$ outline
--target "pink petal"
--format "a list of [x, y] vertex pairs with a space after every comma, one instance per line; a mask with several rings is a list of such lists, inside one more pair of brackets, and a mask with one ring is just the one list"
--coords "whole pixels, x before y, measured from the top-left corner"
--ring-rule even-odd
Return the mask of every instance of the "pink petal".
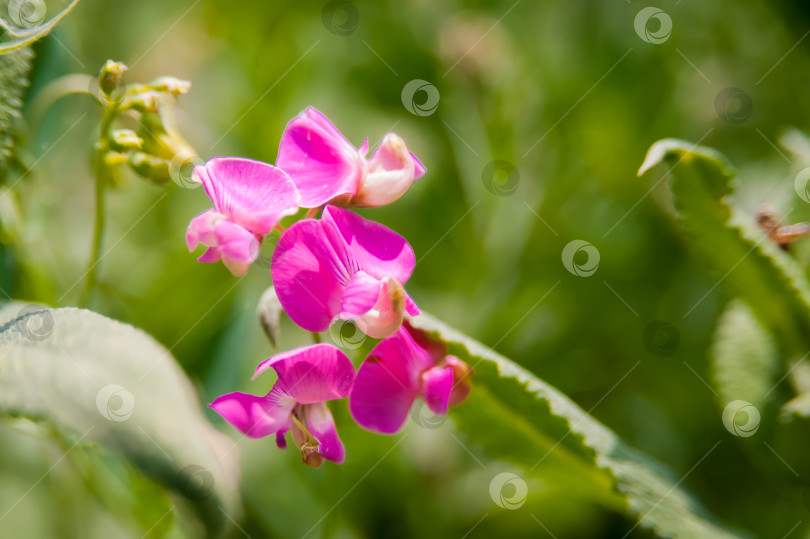
[[362, 316], [374, 307], [377, 302], [381, 292], [381, 282], [362, 271], [358, 271], [344, 290], [341, 305], [341, 315], [346, 314], [358, 316]]
[[271, 276], [280, 302], [285, 311], [296, 324], [308, 331], [325, 331], [340, 313], [344, 287], [351, 281], [353, 273], [352, 267], [356, 265], [348, 254], [346, 246], [333, 226], [325, 227], [333, 229], [325, 231], [322, 220], [306, 219], [293, 224], [282, 235], [273, 254], [271, 265]]
[[408, 294], [406, 298], [406, 303], [405, 312], [411, 316], [417, 316], [421, 314], [421, 312], [417, 305], [411, 297]]
[[319, 207], [337, 198], [342, 199], [351, 198], [356, 192], [363, 173], [362, 156], [322, 113], [310, 107], [288, 123], [281, 139], [276, 165], [288, 173], [294, 182], [300, 194], [300, 206], [308, 208]]
[[295, 214], [298, 209], [299, 196], [293, 182], [282, 169], [262, 162], [239, 158], [213, 158], [204, 165], [194, 168], [193, 176], [202, 182], [217, 211], [223, 214], [239, 225], [257, 235], [264, 236], [286, 216]]
[[[439, 365], [444, 363], [452, 356], [447, 356], [447, 346], [442, 341], [434, 340], [425, 332], [412, 326], [409, 321], [405, 321], [402, 326], [416, 343], [418, 347], [424, 350], [430, 358], [430, 362], [431, 366]], [[462, 363], [461, 360], [457, 360]]]
[[404, 238], [392, 230], [378, 223], [363, 218], [348, 210], [328, 205], [323, 212], [322, 221], [334, 223], [358, 264], [357, 268], [378, 279], [392, 277], [404, 286], [412, 273], [415, 263], [415, 256], [413, 250]]
[[421, 178], [426, 172], [426, 168], [416, 157], [412, 152], [410, 155], [413, 161], [415, 173], [414, 174], [414, 180]]
[[280, 401], [270, 394], [264, 397], [235, 392], [218, 397], [209, 407], [222, 416], [226, 421], [246, 435], [253, 438], [260, 438], [288, 428], [290, 421], [290, 415], [295, 403]]
[[217, 262], [221, 260], [221, 255], [216, 248], [208, 248], [197, 260], [204, 263], [213, 263]]
[[309, 404], [344, 398], [350, 393], [355, 377], [355, 370], [349, 358], [335, 346], [327, 344], [318, 344], [298, 348], [270, 357], [258, 366], [254, 378], [271, 366], [279, 375], [274, 390], [293, 399], [300, 404]]
[[373, 308], [358, 319], [358, 325], [362, 331], [372, 338], [385, 338], [396, 332], [402, 324], [407, 294], [399, 283], [390, 276], [383, 279], [378, 299]]
[[306, 426], [312, 436], [319, 442], [317, 452], [326, 459], [341, 464], [345, 458], [345, 449], [343, 444], [338, 435], [333, 417], [325, 403], [317, 403], [306, 406]]
[[[373, 207], [385, 205], [395, 201], [405, 193], [416, 178], [416, 161], [412, 156], [403, 140], [393, 133], [388, 133], [384, 138], [381, 144], [367, 164], [367, 173], [360, 184], [352, 204], [356, 206], [362, 206]], [[419, 163], [422, 173], [424, 173], [424, 167]]]
[[193, 250], [200, 242], [210, 248], [197, 259], [201, 262], [211, 263], [221, 260], [235, 276], [241, 276], [245, 274], [250, 264], [257, 258], [259, 251], [259, 240], [254, 234], [230, 220], [224, 215], [214, 210], [209, 210], [197, 216], [190, 222], [187, 232], [186, 238], [189, 250]]
[[287, 445], [286, 436], [286, 431], [280, 430], [276, 432], [276, 444], [279, 449], [286, 449]]
[[463, 361], [457, 357], [452, 355], [445, 356], [445, 365], [453, 371], [453, 386], [450, 396], [449, 405], [454, 406], [458, 405], [465, 401], [469, 394], [472, 386], [471, 381], [471, 377], [473, 373], [472, 368]]
[[349, 408], [352, 416], [361, 427], [374, 432], [385, 434], [394, 434], [404, 425], [412, 403], [420, 392], [422, 372], [434, 366], [427, 352], [419, 347], [405, 329], [400, 329], [393, 335], [380, 342], [359, 369], [349, 401]]
[[[402, 237], [384, 226], [362, 218], [347, 210], [327, 205], [320, 220], [304, 220], [294, 224], [281, 237], [273, 255], [271, 273], [279, 300], [290, 318], [303, 328], [310, 331], [325, 331], [336, 318], [346, 314], [363, 317], [372, 337], [381, 338], [389, 335], [400, 326], [404, 310], [408, 308], [411, 314], [419, 312], [400, 286], [409, 278], [415, 263], [414, 251]], [[375, 299], [375, 286], [379, 293]], [[355, 276], [362, 271], [364, 276]]]
[[429, 409], [434, 413], [440, 415], [444, 415], [448, 409], [451, 392], [453, 385], [453, 369], [446, 367], [434, 367], [422, 373], [422, 394]]

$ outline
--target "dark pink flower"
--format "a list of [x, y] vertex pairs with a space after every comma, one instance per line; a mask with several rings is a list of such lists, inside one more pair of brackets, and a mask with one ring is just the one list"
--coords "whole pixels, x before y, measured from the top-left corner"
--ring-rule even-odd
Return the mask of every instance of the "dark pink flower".
[[415, 263], [414, 252], [405, 239], [385, 226], [365, 219], [347, 210], [327, 205], [321, 219], [306, 219], [293, 224], [282, 234], [272, 258], [271, 271], [274, 287], [283, 308], [293, 321], [306, 330], [315, 332], [324, 331], [337, 319], [352, 320], [370, 337], [380, 338], [390, 335], [401, 326], [404, 311], [415, 316], [420, 311], [402, 287], [412, 274]]
[[465, 400], [470, 390], [470, 367], [456, 356], [446, 355], [444, 345], [428, 341], [422, 333], [411, 328], [406, 324], [394, 334], [380, 342], [372, 351], [359, 369], [349, 401], [350, 414], [360, 426], [370, 431], [385, 434], [393, 434], [401, 429], [415, 400], [419, 397], [423, 398], [427, 406], [434, 414], [444, 415], [450, 406], [459, 404]]
[[186, 238], [190, 252], [200, 243], [209, 247], [197, 260], [209, 263], [222, 260], [226, 267], [236, 276], [244, 275], [251, 263], [257, 258], [260, 245], [266, 235], [286, 216], [295, 214], [298, 209], [299, 196], [291, 179], [281, 169], [265, 163], [242, 158], [215, 158], [194, 169], [192, 178], [203, 184], [215, 207], [195, 217], [189, 225]]
[[324, 459], [339, 463], [343, 462], [345, 455], [344, 447], [337, 433], [333, 418], [325, 402], [331, 400], [344, 398], [350, 393], [355, 377], [354, 367], [346, 355], [334, 346], [326, 344], [316, 344], [275, 355], [258, 365], [254, 378], [272, 366], [279, 378], [266, 396], [257, 396], [236, 392], [218, 397], [210, 406], [228, 422], [247, 436], [258, 439], [275, 433], [278, 448], [286, 448], [286, 432], [291, 429], [293, 440], [302, 453], [303, 463], [318, 468]]
[[369, 207], [385, 205], [394, 201], [405, 193], [413, 181], [425, 174], [425, 167], [409, 152], [404, 140], [392, 133], [387, 134], [371, 159], [367, 161], [368, 141], [364, 142], [358, 151], [323, 114], [310, 106], [298, 116], [289, 122], [282, 136], [276, 165], [286, 171], [294, 181], [301, 196], [300, 206], [308, 208], [320, 207], [327, 203], [349, 207]]

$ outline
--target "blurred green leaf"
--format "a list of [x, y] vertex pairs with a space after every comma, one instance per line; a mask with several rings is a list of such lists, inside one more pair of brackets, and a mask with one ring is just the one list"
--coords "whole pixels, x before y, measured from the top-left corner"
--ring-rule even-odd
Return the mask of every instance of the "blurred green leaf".
[[[667, 468], [627, 445], [614, 433], [581, 409], [565, 395], [513, 362], [427, 314], [411, 319], [411, 324], [447, 344], [449, 353], [455, 354], [474, 368], [473, 387], [469, 400], [453, 411], [453, 416], [471, 440], [483, 446], [492, 457], [505, 458], [534, 470], [548, 458], [543, 474], [559, 466], [568, 466], [571, 473], [583, 480], [587, 479], [585, 471], [589, 471], [590, 488], [602, 502], [615, 509], [624, 511], [644, 528], [655, 530], [660, 536], [698, 538], [738, 537], [716, 521], [695, 498], [679, 487], [681, 481]], [[582, 486], [567, 485], [571, 490], [583, 490]]]
[[742, 301], [734, 301], [727, 308], [719, 320], [710, 354], [710, 360], [713, 383], [720, 396], [720, 402], [723, 406], [735, 400], [747, 401], [760, 409], [764, 406], [766, 396], [771, 393], [781, 365], [776, 344], [769, 333], [756, 318], [751, 310]]
[[0, 328], [0, 413], [48, 422], [76, 439], [75, 444], [92, 442], [119, 454], [150, 478], [160, 483], [193, 506], [211, 537], [228, 527], [226, 514], [236, 514], [238, 510], [236, 455], [231, 444], [206, 421], [190, 383], [168, 351], [142, 331], [86, 310], [68, 308], [52, 310], [13, 302], [0, 310], [0, 320], [12, 320]]
[[[655, 143], [649, 150], [638, 175], [663, 162], [668, 164], [675, 204], [691, 245], [700, 253], [729, 292], [745, 301], [763, 325], [776, 336], [785, 353], [786, 359], [803, 354], [810, 346], [810, 290], [800, 268], [791, 257], [771, 242], [765, 234], [732, 222], [734, 212], [724, 198], [731, 193], [733, 173], [725, 158], [714, 150], [673, 139], [666, 139]], [[754, 222], [753, 216], [741, 222]]]

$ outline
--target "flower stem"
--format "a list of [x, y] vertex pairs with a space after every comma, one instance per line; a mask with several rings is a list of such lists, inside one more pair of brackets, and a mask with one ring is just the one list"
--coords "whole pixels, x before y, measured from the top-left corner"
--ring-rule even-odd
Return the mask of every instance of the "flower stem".
[[85, 286], [79, 302], [79, 306], [86, 306], [91, 302], [93, 293], [97, 283], [97, 273], [101, 258], [101, 249], [103, 242], [105, 223], [105, 211], [106, 189], [110, 180], [109, 169], [105, 159], [108, 148], [107, 142], [112, 123], [117, 114], [117, 109], [106, 109], [101, 125], [94, 160], [95, 184], [95, 217], [91, 253], [85, 277]]
[[[340, 499], [342, 498], [341, 486], [342, 466], [334, 463], [327, 463], [326, 469], [325, 486], [324, 492], [327, 504], [335, 509], [327, 514], [324, 520], [322, 530], [322, 539], [334, 539], [338, 534], [341, 517]], [[337, 425], [341, 425], [345, 424], [345, 414], [347, 410], [345, 406], [331, 406], [330, 409]]]

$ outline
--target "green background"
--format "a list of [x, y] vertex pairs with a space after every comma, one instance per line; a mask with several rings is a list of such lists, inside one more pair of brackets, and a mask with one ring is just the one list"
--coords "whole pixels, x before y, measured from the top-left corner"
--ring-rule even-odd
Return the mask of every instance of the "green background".
[[[373, 148], [389, 129], [401, 135], [429, 171], [394, 205], [360, 212], [400, 232], [413, 245], [418, 262], [407, 289], [421, 307], [521, 364], [560, 389], [631, 444], [669, 465], [718, 518], [762, 537], [781, 537], [809, 515], [801, 499], [806, 478], [795, 477], [768, 452], [758, 454], [774, 462], [755, 467], [748, 451], [757, 439], [732, 437], [720, 422], [723, 405], [707, 386], [707, 352], [716, 320], [727, 300], [717, 280], [690, 251], [671, 216], [664, 186], [635, 176], [649, 145], [671, 135], [720, 149], [739, 170], [737, 205], [750, 213], [764, 201], [780, 210], [796, 204], [791, 163], [777, 141], [788, 126], [808, 130], [810, 71], [810, 10], [799, 2], [717, 1], [661, 2], [674, 25], [668, 40], [656, 45], [642, 40], [632, 24], [644, 2], [582, 0], [562, 2], [356, 1], [357, 25], [347, 36], [331, 33], [323, 18], [325, 2], [207, 1], [190, 2], [82, 0], [51, 36], [39, 42], [25, 113], [27, 132], [22, 151], [35, 165], [16, 187], [24, 225], [14, 245], [4, 245], [1, 286], [10, 296], [57, 306], [76, 305], [89, 253], [93, 216], [92, 149], [101, 112], [88, 96], [69, 96], [41, 115], [29, 103], [48, 82], [68, 73], [94, 73], [109, 57], [132, 66], [126, 81], [145, 82], [164, 74], [192, 81], [192, 91], [177, 100], [178, 129], [203, 158], [233, 155], [274, 162], [284, 124], [308, 105], [320, 109], [358, 147], [366, 137]], [[488, 458], [448, 422], [435, 430], [409, 424], [403, 438], [370, 435], [353, 425], [342, 403], [334, 408], [348, 453], [345, 466], [314, 471], [299, 465], [295, 451], [276, 451], [272, 440], [240, 441], [245, 533], [252, 537], [296, 537], [320, 534], [320, 519], [340, 499], [326, 521], [341, 537], [552, 537], [622, 537], [634, 524], [539, 478], [527, 478], [530, 493], [523, 508], [511, 511], [496, 507], [489, 495], [490, 480], [501, 471], [523, 472]], [[273, 353], [253, 315], [258, 297], [271, 282], [268, 264], [254, 265], [245, 279], [237, 280], [221, 265], [201, 265], [186, 250], [184, 236], [189, 219], [210, 205], [203, 190], [152, 186], [126, 171], [108, 198], [108, 226], [94, 310], [142, 328], [169, 348], [198, 387], [202, 406], [226, 391], [266, 392], [267, 380], [248, 381], [256, 364]], [[0, 522], [2, 537], [140, 537], [108, 516], [67, 461], [60, 464]], [[11, 506], [60, 457], [62, 449], [45, 436], [1, 423], [0, 512]], [[600, 255], [599, 269], [590, 277], [575, 277], [561, 263], [563, 246], [577, 238], [595, 245]], [[403, 104], [402, 88], [414, 78], [431, 82], [441, 95], [434, 114], [412, 115]], [[643, 342], [644, 328], [656, 319], [676, 327], [680, 341], [671, 356], [655, 355]], [[735, 124], [718, 115], [717, 95], [729, 87], [741, 89], [751, 100]], [[490, 179], [484, 169], [495, 159], [514, 165], [515, 191], [494, 194], [486, 185], [504, 188], [503, 177]], [[285, 322], [281, 348], [304, 344], [309, 336]], [[785, 489], [771, 475], [786, 475], [796, 488]], [[690, 470], [718, 441], [723, 441], [700, 465]], [[808, 250], [797, 244], [796, 256], [806, 261]], [[214, 413], [209, 418], [237, 438]], [[49, 17], [62, 7], [50, 0]], [[739, 102], [720, 103], [733, 112]]]

